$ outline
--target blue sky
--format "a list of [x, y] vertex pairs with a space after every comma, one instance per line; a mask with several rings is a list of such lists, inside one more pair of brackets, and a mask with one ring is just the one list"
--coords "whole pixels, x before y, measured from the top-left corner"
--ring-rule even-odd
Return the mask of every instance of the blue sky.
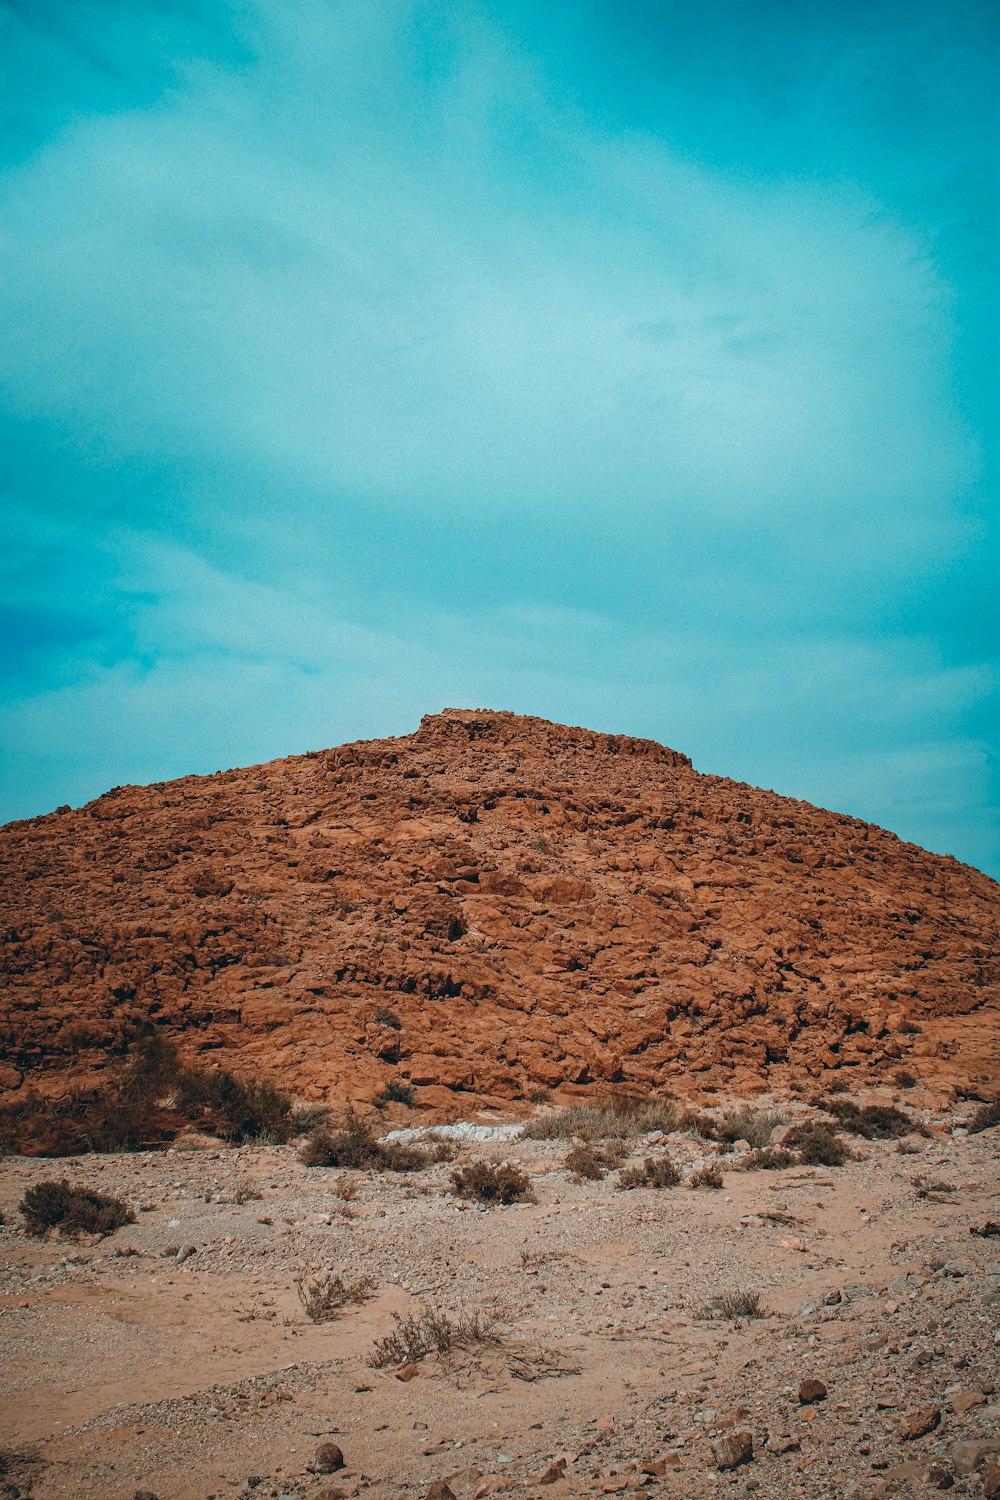
[[874, 820], [913, 840], [1000, 874], [996, 744], [997, 10], [985, 2], [683, 4], [600, 0], [246, 0], [0, 0], [0, 473], [7, 542], [1, 562], [2, 817], [18, 817], [85, 800], [114, 784], [157, 780], [410, 729], [444, 704], [500, 707], [656, 738], [692, 754], [696, 766]]

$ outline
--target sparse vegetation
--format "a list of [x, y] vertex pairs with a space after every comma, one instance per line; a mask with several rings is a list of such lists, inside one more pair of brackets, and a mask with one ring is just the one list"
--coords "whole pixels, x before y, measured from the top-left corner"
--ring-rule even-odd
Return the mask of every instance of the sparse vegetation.
[[802, 1164], [841, 1167], [851, 1156], [851, 1152], [835, 1131], [822, 1124], [810, 1122], [796, 1127], [786, 1136], [785, 1147], [798, 1153], [798, 1159]]
[[853, 1100], [839, 1099], [827, 1099], [822, 1105], [826, 1112], [834, 1116], [843, 1129], [866, 1139], [893, 1139], [913, 1133], [926, 1133], [925, 1129], [916, 1121], [895, 1106], [878, 1104], [859, 1106]]
[[403, 1079], [393, 1078], [375, 1095], [373, 1102], [377, 1109], [391, 1103], [398, 1103], [407, 1107], [412, 1107], [415, 1093], [414, 1086]]
[[904, 1069], [899, 1069], [894, 1075], [894, 1081], [897, 1087], [901, 1089], [911, 1089], [917, 1086], [918, 1080], [916, 1076], [911, 1072]]
[[983, 1104], [970, 1119], [968, 1127], [970, 1133], [980, 1133], [986, 1130], [1000, 1125], [1000, 1100]]
[[739, 1169], [747, 1171], [760, 1170], [781, 1170], [798, 1164], [798, 1159], [794, 1153], [782, 1147], [770, 1147], [746, 1153], [738, 1163]]
[[688, 1186], [693, 1189], [703, 1188], [714, 1189], [721, 1189], [724, 1184], [723, 1172], [717, 1163], [705, 1163], [692, 1172], [688, 1180]]
[[287, 1141], [296, 1130], [290, 1097], [266, 1080], [242, 1081], [224, 1069], [214, 1071], [181, 1065], [174, 1045], [155, 1029], [141, 1033], [131, 1046], [116, 1079], [106, 1087], [72, 1090], [60, 1100], [42, 1099], [30, 1092], [0, 1108], [0, 1150], [48, 1157], [152, 1149], [169, 1144], [186, 1126], [208, 1131], [234, 1143], [257, 1140]]
[[54, 1228], [64, 1235], [82, 1232], [105, 1236], [135, 1219], [135, 1213], [124, 1200], [92, 1190], [73, 1187], [66, 1178], [59, 1181], [43, 1181], [27, 1189], [19, 1206], [27, 1230], [30, 1234], [40, 1236]]
[[398, 1014], [392, 1008], [382, 1005], [374, 1007], [373, 1018], [376, 1023], [399, 1032], [402, 1028], [402, 1022]]
[[564, 1161], [564, 1168], [577, 1182], [602, 1180], [612, 1163], [607, 1152], [598, 1149], [588, 1144], [575, 1145], [568, 1153]]
[[375, 1277], [368, 1275], [359, 1276], [352, 1281], [347, 1281], [338, 1273], [321, 1272], [304, 1275], [296, 1280], [296, 1288], [299, 1300], [308, 1318], [314, 1322], [332, 1321], [349, 1305], [362, 1303], [372, 1296], [376, 1284]]
[[630, 1190], [638, 1188], [648, 1188], [663, 1189], [675, 1186], [681, 1181], [681, 1175], [677, 1167], [667, 1155], [657, 1158], [647, 1157], [642, 1164], [624, 1168], [620, 1171], [617, 1185], [620, 1190]]
[[232, 1199], [235, 1204], [242, 1205], [249, 1201], [263, 1199], [263, 1194], [250, 1177], [244, 1175], [237, 1178], [232, 1189]]
[[488, 1203], [508, 1204], [519, 1201], [533, 1201], [530, 1177], [511, 1162], [496, 1164], [478, 1160], [451, 1173], [452, 1190], [456, 1195]]
[[319, 1127], [328, 1123], [329, 1117], [329, 1110], [324, 1106], [317, 1104], [298, 1104], [293, 1109], [293, 1136], [302, 1136], [310, 1133]]
[[760, 1293], [752, 1289], [738, 1288], [711, 1297], [701, 1305], [696, 1314], [700, 1319], [719, 1319], [730, 1320], [751, 1319], [766, 1316]]
[[618, 1095], [600, 1103], [569, 1107], [527, 1122], [523, 1133], [526, 1139], [540, 1140], [577, 1139], [586, 1141], [607, 1140], [630, 1140], [655, 1131], [667, 1133], [677, 1127], [677, 1110], [671, 1100], [632, 1095]]
[[352, 1117], [344, 1128], [335, 1131], [323, 1125], [311, 1134], [300, 1149], [298, 1155], [300, 1162], [307, 1167], [336, 1167], [357, 1170], [412, 1172], [427, 1167], [430, 1159], [426, 1152], [400, 1142], [379, 1142], [367, 1125]]
[[435, 1308], [426, 1308], [418, 1314], [393, 1315], [395, 1327], [390, 1334], [374, 1341], [374, 1350], [369, 1362], [376, 1369], [417, 1363], [432, 1353], [442, 1355], [477, 1344], [500, 1345], [502, 1340], [493, 1321], [480, 1312], [461, 1313], [453, 1317]]
[[718, 1139], [729, 1142], [745, 1139], [753, 1149], [761, 1149], [769, 1145], [772, 1130], [787, 1123], [788, 1115], [780, 1111], [747, 1108], [736, 1111], [727, 1111], [717, 1129]]

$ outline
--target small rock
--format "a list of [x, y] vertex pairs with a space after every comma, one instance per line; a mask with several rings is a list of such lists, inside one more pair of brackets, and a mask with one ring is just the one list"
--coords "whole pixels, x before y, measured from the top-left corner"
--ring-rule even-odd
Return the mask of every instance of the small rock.
[[596, 1419], [595, 1425], [598, 1433], [607, 1434], [613, 1434], [615, 1431], [615, 1422], [613, 1416], [606, 1416]]
[[959, 1414], [963, 1414], [976, 1407], [985, 1405], [987, 1399], [985, 1394], [980, 1391], [964, 1391], [955, 1396], [952, 1401], [953, 1410]]
[[732, 1469], [753, 1459], [753, 1440], [749, 1431], [740, 1430], [728, 1433], [713, 1440], [711, 1447], [716, 1466], [721, 1471]]
[[984, 1476], [982, 1495], [984, 1500], [1000, 1500], [1000, 1465], [991, 1462], [987, 1465]]
[[135, 1490], [133, 1500], [159, 1500], [154, 1492], [146, 1490]]
[[785, 1434], [770, 1437], [768, 1441], [768, 1449], [772, 1454], [781, 1455], [802, 1450], [800, 1440]]
[[323, 1443], [318, 1449], [314, 1467], [317, 1472], [326, 1474], [335, 1472], [346, 1466], [342, 1451], [337, 1443]]
[[681, 1462], [680, 1454], [670, 1453], [659, 1458], [646, 1460], [641, 1466], [641, 1472], [646, 1475], [657, 1477], [662, 1477], [668, 1473], [670, 1469], [679, 1467]]
[[410, 1363], [401, 1367], [395, 1374], [395, 1378], [401, 1381], [408, 1382], [417, 1376], [419, 1372], [419, 1368], [417, 1364]]
[[953, 1444], [949, 1452], [949, 1457], [956, 1473], [961, 1476], [973, 1473], [984, 1460], [993, 1460], [1000, 1456], [1000, 1440], [963, 1440]]
[[550, 1463], [538, 1482], [545, 1485], [554, 1484], [565, 1476], [566, 1466], [566, 1458], [561, 1458]]
[[940, 1409], [928, 1406], [919, 1408], [907, 1414], [897, 1430], [898, 1437], [903, 1441], [910, 1441], [923, 1436], [933, 1430], [939, 1425], [941, 1418]]
[[456, 1500], [456, 1497], [445, 1479], [439, 1479], [433, 1482], [426, 1493], [425, 1500]]
[[814, 1378], [806, 1378], [801, 1381], [799, 1388], [798, 1397], [800, 1404], [807, 1405], [823, 1400], [827, 1395], [827, 1387], [822, 1381]]

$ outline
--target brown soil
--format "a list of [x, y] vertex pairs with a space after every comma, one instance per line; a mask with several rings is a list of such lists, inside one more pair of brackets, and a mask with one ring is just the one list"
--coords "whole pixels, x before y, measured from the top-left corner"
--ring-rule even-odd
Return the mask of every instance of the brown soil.
[[[601, 1181], [573, 1182], [563, 1165], [570, 1141], [490, 1140], [461, 1147], [465, 1160], [512, 1161], [531, 1176], [536, 1201], [484, 1210], [448, 1192], [451, 1162], [409, 1178], [305, 1169], [291, 1147], [174, 1149], [156, 1154], [0, 1162], [0, 1327], [3, 1344], [0, 1493], [46, 1500], [129, 1500], [139, 1491], [174, 1500], [427, 1496], [442, 1479], [457, 1498], [608, 1495], [824, 1500], [932, 1493], [942, 1474], [956, 1495], [983, 1495], [983, 1467], [1000, 1449], [997, 1318], [1000, 1301], [1000, 1243], [976, 1230], [1000, 1219], [995, 1130], [966, 1137], [956, 1116], [921, 1113], [933, 1135], [911, 1138], [903, 1155], [894, 1142], [862, 1142], [863, 1157], [837, 1169], [736, 1170], [744, 1148], [713, 1146], [689, 1132], [631, 1142], [622, 1166], [668, 1151], [683, 1173], [680, 1186], [619, 1192], [615, 1170]], [[77, 1185], [126, 1196], [139, 1219], [102, 1241], [28, 1238], [18, 1227], [17, 1203], [28, 1185], [67, 1171]], [[498, 1340], [416, 1360], [409, 1369], [371, 1367], [376, 1341], [393, 1331], [392, 1315], [431, 1308], [494, 1318]], [[373, 1296], [327, 1324], [308, 1322], [295, 1291], [296, 1279], [315, 1269], [374, 1279]], [[761, 1318], [701, 1318], [710, 1298], [739, 1289], [760, 1293]], [[686, 1180], [707, 1158], [723, 1166], [723, 1189], [690, 1189]], [[325, 1443], [341, 1448], [345, 1467], [327, 1475], [311, 1472]]]
[[655, 744], [499, 713], [450, 710], [425, 719], [415, 734], [152, 787], [119, 787], [85, 807], [10, 825], [0, 832], [4, 972], [10, 977], [0, 1011], [0, 1089], [62, 1091], [69, 1081], [98, 1083], [138, 1020], [161, 1021], [191, 1058], [225, 1053], [237, 1071], [269, 1074], [304, 1098], [367, 1102], [390, 1081], [415, 1085], [417, 1102], [456, 1118], [482, 1102], [524, 1101], [544, 1087], [788, 1088], [837, 1069], [854, 1085], [906, 1070], [946, 1099], [963, 1090], [992, 1098], [1000, 1075], [1000, 905], [996, 883], [952, 859], [934, 856], [871, 825], [694, 770], [685, 756]]

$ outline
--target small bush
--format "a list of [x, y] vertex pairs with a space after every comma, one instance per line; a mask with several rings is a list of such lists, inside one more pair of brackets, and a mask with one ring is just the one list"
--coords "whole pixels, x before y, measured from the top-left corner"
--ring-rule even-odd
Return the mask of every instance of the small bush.
[[605, 1177], [609, 1164], [606, 1154], [588, 1145], [578, 1145], [569, 1151], [564, 1161], [564, 1168], [577, 1182], [601, 1180]]
[[772, 1147], [746, 1153], [738, 1164], [740, 1170], [750, 1171], [755, 1170], [781, 1170], [797, 1164], [797, 1157], [790, 1151], [781, 1147]]
[[375, 1277], [368, 1275], [360, 1276], [352, 1282], [345, 1281], [341, 1274], [327, 1273], [306, 1274], [296, 1280], [297, 1294], [307, 1316], [314, 1322], [330, 1321], [339, 1316], [346, 1306], [353, 1304], [361, 1304], [372, 1296], [376, 1284]]
[[684, 1131], [689, 1131], [706, 1140], [720, 1140], [718, 1124], [712, 1117], [700, 1111], [686, 1110], [678, 1117], [674, 1129]]
[[413, 1106], [415, 1089], [413, 1085], [401, 1079], [393, 1078], [376, 1095], [372, 1103], [378, 1108], [382, 1108], [389, 1103], [397, 1103], [409, 1107]]
[[393, 1314], [394, 1330], [388, 1336], [374, 1340], [374, 1350], [369, 1362], [376, 1369], [416, 1363], [432, 1353], [443, 1355], [457, 1349], [479, 1344], [499, 1345], [502, 1341], [492, 1321], [482, 1313], [462, 1313], [453, 1318], [438, 1309], [428, 1308], [415, 1315]]
[[297, 1104], [292, 1111], [293, 1136], [300, 1136], [307, 1135], [322, 1126], [328, 1124], [329, 1118], [329, 1110], [324, 1106], [317, 1104]]
[[926, 1133], [921, 1125], [895, 1106], [875, 1104], [866, 1106], [858, 1106], [853, 1100], [834, 1099], [825, 1101], [822, 1107], [837, 1119], [842, 1128], [865, 1139], [893, 1139], [913, 1133]]
[[787, 1123], [788, 1115], [776, 1110], [743, 1109], [738, 1111], [727, 1112], [718, 1128], [718, 1138], [731, 1143], [743, 1138], [752, 1148], [761, 1149], [768, 1145], [772, 1131], [777, 1126]]
[[706, 1163], [692, 1172], [688, 1180], [688, 1186], [693, 1189], [701, 1188], [720, 1189], [724, 1186], [723, 1174], [718, 1164]]
[[843, 1165], [850, 1158], [851, 1153], [836, 1132], [821, 1124], [810, 1123], [797, 1127], [788, 1134], [785, 1144], [788, 1148], [797, 1151], [799, 1160], [802, 1164], [835, 1167]]
[[177, 1107], [191, 1123], [203, 1125], [227, 1141], [243, 1143], [264, 1138], [281, 1142], [289, 1140], [297, 1131], [290, 1096], [265, 1079], [240, 1080], [224, 1069], [213, 1071], [195, 1068], [182, 1071], [177, 1082], [175, 1097]]
[[233, 1186], [232, 1193], [233, 1202], [238, 1205], [242, 1205], [251, 1200], [259, 1200], [263, 1198], [263, 1194], [252, 1179], [244, 1175], [237, 1178]]
[[1000, 1100], [983, 1104], [976, 1112], [969, 1122], [968, 1128], [971, 1133], [979, 1133], [996, 1126], [1000, 1125]]
[[344, 1169], [407, 1172], [419, 1170], [428, 1165], [429, 1159], [425, 1152], [399, 1142], [380, 1143], [368, 1127], [352, 1118], [344, 1129], [334, 1131], [322, 1126], [313, 1132], [300, 1149], [298, 1155], [300, 1162], [307, 1167], [338, 1167]]
[[630, 1140], [655, 1131], [669, 1132], [676, 1127], [677, 1111], [672, 1101], [631, 1095], [620, 1095], [599, 1104], [575, 1106], [528, 1121], [523, 1130], [524, 1138], [537, 1140], [580, 1139], [587, 1141], [604, 1140]]
[[393, 1030], [398, 1031], [402, 1030], [402, 1022], [398, 1014], [389, 1007], [380, 1005], [375, 1007], [373, 1017], [376, 1023]]
[[897, 1087], [901, 1089], [911, 1089], [917, 1086], [918, 1080], [916, 1076], [911, 1072], [904, 1069], [899, 1069], [894, 1076], [894, 1081]]
[[42, 1235], [50, 1228], [57, 1228], [62, 1235], [83, 1232], [106, 1236], [135, 1219], [135, 1213], [124, 1200], [95, 1191], [75, 1188], [65, 1179], [58, 1181], [44, 1181], [27, 1189], [20, 1203], [20, 1210], [29, 1234]]
[[696, 1315], [702, 1319], [723, 1319], [727, 1320], [750, 1319], [766, 1316], [760, 1292], [749, 1289], [735, 1289], [712, 1297], [702, 1304]]
[[638, 1188], [648, 1188], [663, 1189], [678, 1185], [681, 1179], [680, 1171], [667, 1155], [657, 1158], [646, 1158], [642, 1164], [625, 1168], [620, 1171], [617, 1185], [620, 1190], [630, 1190]]
[[496, 1165], [483, 1161], [478, 1161], [452, 1171], [452, 1191], [459, 1196], [489, 1203], [509, 1204], [518, 1201], [533, 1201], [530, 1178], [512, 1163], [506, 1162]]

